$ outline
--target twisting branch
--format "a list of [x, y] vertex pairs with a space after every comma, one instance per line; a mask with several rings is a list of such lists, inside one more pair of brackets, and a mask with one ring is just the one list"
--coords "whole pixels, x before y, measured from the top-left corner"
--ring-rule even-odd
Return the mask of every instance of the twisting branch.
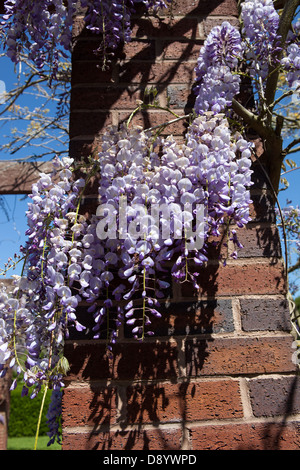
[[300, 138], [296, 138], [298, 139], [295, 139], [288, 145], [287, 146], [284, 150], [284, 154], [287, 155], [288, 153], [295, 152], [295, 148], [294, 150], [292, 150], [296, 145], [300, 144]]
[[249, 127], [250, 127], [262, 137], [266, 139], [269, 136], [270, 132], [269, 130], [263, 122], [259, 118], [259, 117], [247, 109], [240, 103], [234, 98], [233, 97], [232, 103], [232, 107], [235, 113], [239, 115]]

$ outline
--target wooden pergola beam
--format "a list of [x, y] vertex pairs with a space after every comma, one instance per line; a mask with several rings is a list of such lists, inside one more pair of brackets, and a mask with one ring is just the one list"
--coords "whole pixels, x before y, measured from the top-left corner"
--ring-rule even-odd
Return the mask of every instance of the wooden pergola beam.
[[37, 181], [41, 173], [49, 173], [51, 170], [51, 164], [48, 162], [31, 162], [1, 161], [0, 159], [0, 194], [30, 194], [31, 192], [32, 184]]

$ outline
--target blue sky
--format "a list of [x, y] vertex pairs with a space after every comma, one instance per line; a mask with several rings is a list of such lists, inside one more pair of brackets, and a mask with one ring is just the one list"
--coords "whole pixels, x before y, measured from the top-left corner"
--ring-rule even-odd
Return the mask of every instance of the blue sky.
[[[9, 256], [13, 256], [15, 252], [19, 253], [19, 248], [25, 241], [26, 219], [25, 212], [27, 208], [28, 199], [22, 195], [11, 195], [7, 196], [3, 196], [0, 201], [2, 208], [0, 206], [0, 267], [3, 268]], [[296, 170], [286, 175], [290, 185], [288, 189], [279, 193], [279, 202], [283, 208], [286, 204], [286, 200], [291, 200], [293, 205], [300, 205], [300, 193], [299, 188], [300, 174], [300, 170]], [[16, 81], [16, 76], [13, 65], [8, 58], [0, 57], [0, 94], [4, 86], [8, 92], [13, 86]], [[5, 128], [0, 126], [0, 142], [4, 142], [4, 135], [9, 133], [9, 128], [6, 124]], [[3, 153], [0, 158], [0, 160], [11, 160], [12, 158], [9, 154]], [[19, 158], [28, 156], [25, 148], [19, 152], [17, 156]], [[300, 156], [299, 153], [291, 156], [297, 163], [300, 167]], [[9, 277], [11, 273], [20, 274], [21, 265], [18, 269], [9, 272]], [[33, 97], [23, 97], [24, 103], [28, 100], [32, 101]], [[3, 106], [0, 95], [0, 107]], [[300, 294], [300, 289], [297, 294]]]

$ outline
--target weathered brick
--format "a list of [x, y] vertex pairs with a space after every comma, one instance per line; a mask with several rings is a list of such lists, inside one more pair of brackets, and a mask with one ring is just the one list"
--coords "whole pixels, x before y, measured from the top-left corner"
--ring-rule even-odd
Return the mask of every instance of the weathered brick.
[[[236, 0], [174, 0], [172, 2], [172, 15], [196, 16], [219, 15], [238, 15], [237, 4]], [[164, 10], [165, 15], [169, 15], [168, 9]]]
[[162, 39], [176, 39], [180, 40], [187, 39], [191, 40], [203, 39], [203, 35], [201, 35], [199, 27], [198, 18], [191, 18], [187, 17], [183, 18], [174, 17], [158, 18], [150, 17], [148, 18], [138, 18], [134, 20], [132, 27], [132, 37], [142, 39], [153, 39], [157, 40]]
[[66, 387], [64, 390], [62, 405], [63, 409], [64, 422], [64, 426], [68, 427], [81, 426], [90, 426], [99, 427], [105, 425], [115, 425], [118, 414], [117, 408], [118, 402], [115, 388], [108, 386], [107, 387], [91, 384], [83, 387]]
[[161, 303], [160, 311], [163, 317], [152, 321], [152, 327], [156, 336], [179, 335], [187, 335], [202, 334], [226, 332], [230, 332], [234, 331], [233, 315], [232, 310], [232, 304], [231, 299], [212, 299], [193, 302], [177, 301], [173, 301], [166, 303]]
[[288, 422], [276, 423], [270, 422], [262, 423], [256, 422], [244, 424], [237, 423], [194, 427], [190, 427], [190, 432], [191, 446], [193, 450], [298, 450], [300, 445], [300, 429], [299, 422]]
[[239, 258], [261, 257], [276, 258], [281, 257], [281, 247], [278, 229], [276, 226], [258, 226], [251, 223], [241, 229], [237, 229], [237, 235], [240, 242], [243, 246], [243, 248], [237, 250]]
[[205, 381], [198, 383], [191, 382], [174, 384], [162, 383], [147, 385], [132, 385], [127, 388], [127, 419], [129, 424], [138, 423], [153, 423], [192, 421], [198, 420], [221, 419], [237, 418], [243, 416], [243, 412], [238, 382], [229, 380], [218, 380], [216, 381]]
[[79, 86], [73, 89], [72, 94], [72, 102], [71, 111], [90, 110], [108, 111], [114, 109], [121, 109], [132, 110], [138, 107], [137, 100], [143, 100], [144, 88], [143, 89], [137, 86], [133, 87], [100, 86], [98, 87], [84, 88]]
[[125, 343], [118, 342], [113, 349], [113, 357], [107, 352], [105, 343], [99, 343], [95, 341], [86, 343], [74, 344], [67, 342], [65, 346], [65, 354], [70, 363], [70, 371], [68, 376], [68, 380], [100, 380], [111, 379], [120, 380], [131, 379], [154, 380], [171, 379], [178, 376], [178, 356], [177, 345], [175, 341], [166, 341], [156, 342], [144, 341], [142, 344], [136, 341]]
[[[202, 296], [227, 295], [232, 295], [233, 290], [235, 295], [252, 294], [284, 294], [286, 289], [286, 284], [284, 280], [284, 268], [282, 263], [278, 262], [273, 264], [261, 263], [247, 263], [239, 261], [240, 262], [220, 266], [216, 264], [209, 265], [202, 268], [198, 269], [199, 275], [197, 281], [200, 288], [198, 295]], [[190, 283], [183, 283], [181, 286], [181, 296], [195, 296], [197, 294]]]
[[249, 379], [249, 392], [253, 413], [256, 417], [281, 415], [287, 417], [296, 413], [300, 413], [300, 384], [298, 375], [291, 376], [264, 378]]
[[120, 84], [155, 84], [167, 86], [171, 83], [186, 83], [192, 86], [195, 80], [195, 73], [194, 69], [197, 62], [190, 62], [168, 61], [167, 67], [164, 62], [150, 63], [149, 65], [147, 62], [139, 63], [129, 61], [119, 65], [119, 80]]
[[189, 41], [169, 40], [160, 40], [160, 47], [162, 51], [161, 56], [162, 60], [170, 60], [174, 61], [175, 59], [180, 60], [197, 60], [198, 58], [201, 47], [203, 44], [203, 40], [194, 40], [193, 42]]
[[99, 434], [91, 432], [79, 433], [65, 432], [63, 435], [63, 450], [114, 450], [177, 450], [181, 448], [182, 436], [182, 429], [167, 429], [163, 428], [153, 429], [134, 429], [125, 430], [101, 432]]
[[[169, 122], [176, 118], [169, 113], [162, 111], [155, 111], [145, 111], [135, 114], [131, 122], [131, 126], [142, 126], [146, 129], [151, 128], [155, 126], [160, 126]], [[187, 121], [186, 119], [180, 120], [168, 125], [165, 131], [162, 132], [162, 135], [171, 134], [174, 136], [182, 136], [186, 132], [187, 128]], [[126, 122], [130, 116], [130, 112], [120, 111], [118, 114], [118, 119], [120, 123]]]
[[180, 84], [182, 85], [171, 85], [167, 87], [167, 96], [168, 102], [171, 108], [175, 108], [180, 109], [189, 108], [192, 110], [194, 103], [195, 99], [195, 95], [191, 91], [189, 86]]
[[207, 340], [197, 338], [191, 339], [187, 339], [185, 353], [188, 376], [207, 375], [229, 375], [261, 373], [282, 373], [295, 371], [295, 366], [292, 361], [292, 337], [288, 335], [276, 336], [240, 337], [232, 338], [219, 338], [215, 337]]
[[286, 331], [290, 331], [291, 329], [290, 315], [288, 301], [284, 298], [267, 298], [259, 297], [261, 298], [240, 299], [241, 324], [244, 331], [276, 331], [281, 330]]
[[252, 205], [251, 203], [249, 209], [250, 216], [253, 222], [260, 222], [260, 223], [264, 222], [275, 223], [276, 219], [274, 204], [271, 195], [264, 193], [259, 194], [251, 194]]

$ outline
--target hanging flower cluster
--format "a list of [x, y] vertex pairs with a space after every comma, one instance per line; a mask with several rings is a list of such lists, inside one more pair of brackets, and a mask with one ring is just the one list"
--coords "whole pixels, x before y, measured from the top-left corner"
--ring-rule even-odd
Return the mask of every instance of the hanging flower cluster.
[[[171, 271], [174, 278], [179, 280], [191, 278], [197, 288], [195, 267], [207, 261], [206, 243], [210, 235], [220, 236], [220, 227], [230, 219], [241, 227], [249, 221], [249, 187], [251, 183], [251, 145], [238, 134], [232, 137], [225, 116], [208, 113], [194, 120], [189, 129], [186, 142], [181, 146], [170, 136], [166, 139], [156, 138], [140, 129], [109, 129], [103, 137], [102, 151], [94, 164], [100, 174], [99, 182], [100, 210], [88, 222], [77, 212], [86, 183], [82, 177], [74, 181], [71, 169], [72, 159], [54, 160], [52, 175], [42, 174], [38, 182], [34, 184], [27, 214], [29, 227], [26, 233], [29, 239], [24, 249], [26, 274], [15, 279], [13, 308], [10, 307], [11, 300], [4, 289], [2, 295], [3, 326], [8, 334], [1, 347], [3, 353], [2, 374], [6, 371], [4, 364], [8, 359], [16, 363], [19, 353], [24, 356], [24, 366], [42, 371], [42, 381], [47, 375], [47, 371], [55, 368], [58, 357], [56, 353], [72, 325], [80, 331], [84, 328], [76, 319], [76, 308], [81, 300], [88, 302], [95, 319], [95, 337], [99, 337], [102, 322], [112, 308], [114, 300], [124, 299], [129, 302], [125, 310], [131, 306], [133, 297], [143, 300], [141, 317], [128, 320], [128, 324], [135, 324], [133, 332], [137, 338], [143, 337], [152, 315], [159, 316], [157, 299], [164, 296], [162, 290], [170, 285], [162, 279], [167, 271], [165, 264], [174, 261]], [[43, 350], [51, 351], [51, 360], [48, 364], [41, 358]], [[117, 327], [124, 316], [124, 310], [119, 306], [116, 321]], [[60, 383], [60, 375], [47, 376], [53, 384]], [[135, 313], [132, 309], [125, 314], [126, 318]], [[41, 336], [42, 340], [37, 343], [33, 338]], [[18, 334], [22, 339], [20, 352]], [[197, 220], [197, 205], [200, 212]], [[99, 308], [101, 299], [104, 305]]]
[[[28, 242], [22, 250], [25, 262], [23, 274], [15, 279], [12, 295], [3, 287], [0, 293], [0, 378], [12, 367], [23, 377], [23, 394], [37, 395], [45, 383], [54, 393], [48, 416], [50, 442], [57, 438], [58, 428], [57, 413], [67, 365], [63, 355], [63, 344], [71, 327], [81, 331], [86, 328], [77, 319], [77, 306], [84, 302], [94, 321], [93, 338], [106, 338], [109, 348], [116, 341], [120, 326], [125, 325], [138, 340], [152, 334], [152, 321], [161, 316], [160, 301], [167, 296], [171, 282], [190, 282], [198, 289], [199, 270], [208, 260], [208, 241], [210, 236], [219, 237], [224, 226], [234, 246], [241, 247], [234, 226], [242, 227], [250, 221], [249, 212], [251, 177], [251, 146], [241, 134], [231, 129], [228, 119], [232, 102], [240, 90], [240, 67], [243, 63], [254, 79], [254, 86], [259, 86], [266, 77], [265, 65], [270, 63], [276, 43], [277, 14], [271, 0], [245, 1], [242, 5], [243, 34], [227, 22], [213, 29], [201, 49], [196, 69], [197, 83], [196, 89], [195, 118], [189, 126], [183, 143], [179, 144], [171, 135], [164, 139], [154, 131], [125, 126], [106, 129], [98, 158], [78, 168], [71, 158], [54, 159], [52, 174], [43, 174], [32, 189], [31, 201], [28, 208]], [[67, 13], [71, 16], [76, 2], [70, 0], [67, 10], [63, 1], [28, 2], [8, 0], [6, 4], [7, 46], [9, 56], [17, 62], [22, 42], [31, 51], [33, 60], [40, 66], [53, 55], [53, 43], [66, 48], [70, 22], [59, 21]], [[85, 19], [88, 28], [102, 35], [103, 47], [114, 49], [119, 42], [130, 40], [130, 19], [135, 3], [144, 3], [147, 8], [159, 8], [166, 5], [163, 1], [97, 1], [81, 0], [81, 4], [87, 11]], [[81, 200], [91, 176], [98, 177], [99, 205], [97, 212], [88, 219], [80, 215]], [[298, 54], [289, 49], [281, 64], [289, 72], [298, 70]], [[237, 257], [237, 249], [231, 255]], [[77, 177], [79, 169], [83, 176]]]
[[242, 58], [243, 50], [240, 32], [228, 22], [223, 22], [221, 26], [217, 26], [212, 29], [205, 42], [204, 46], [200, 52], [196, 69], [196, 78], [199, 83], [195, 89], [196, 95], [195, 110], [198, 115], [206, 110], [211, 110], [217, 113], [223, 111], [226, 107], [231, 106], [232, 98], [239, 93], [240, 83], [240, 77], [237, 73], [239, 63]]
[[242, 25], [241, 32], [235, 27], [226, 21], [219, 26], [212, 28], [200, 52], [196, 69], [195, 68], [197, 83], [195, 90], [196, 95], [195, 110], [198, 114], [204, 111], [211, 110], [215, 112], [229, 112], [233, 98], [237, 97], [240, 91], [242, 67], [252, 79], [253, 90], [262, 100], [270, 65], [277, 65], [285, 72], [288, 85], [296, 90], [299, 86], [300, 73], [299, 23], [298, 19], [287, 38], [283, 57], [278, 64], [274, 62], [280, 49], [280, 38], [277, 34], [279, 23], [279, 17], [272, 0], [245, 0], [241, 5], [241, 15]]
[[[249, 187], [251, 183], [251, 152], [249, 143], [238, 134], [232, 136], [225, 116], [206, 113], [194, 120], [189, 128], [185, 143], [180, 145], [170, 136], [164, 139], [138, 128], [109, 128], [103, 137], [102, 149], [97, 160], [93, 161], [89, 176], [99, 173], [99, 191], [100, 203], [97, 213], [87, 220], [79, 214], [80, 201], [90, 177], [75, 179], [76, 172], [72, 171], [72, 158], [54, 159], [52, 174], [43, 174], [33, 186], [27, 213], [28, 223], [28, 242], [22, 250], [25, 258], [24, 273], [16, 277], [12, 294], [2, 288], [1, 299], [0, 377], [12, 366], [23, 378], [23, 395], [30, 393], [33, 399], [45, 383], [53, 390], [53, 409], [58, 409], [57, 401], [66, 369], [63, 357], [63, 343], [72, 327], [82, 332], [84, 328], [77, 319], [76, 310], [80, 302], [87, 302], [94, 319], [94, 338], [107, 338], [109, 346], [115, 342], [119, 327], [124, 323], [132, 329], [132, 335], [140, 340], [151, 333], [151, 319], [161, 317], [159, 302], [170, 285], [169, 273], [178, 282], [190, 280], [197, 289], [197, 267], [207, 261], [207, 240], [210, 235], [219, 236], [220, 228], [231, 221], [242, 227], [249, 221]], [[48, 411], [51, 443], [57, 434], [57, 422], [52, 411]], [[239, 244], [233, 229], [231, 235], [233, 243]], [[198, 235], [201, 243], [196, 244]]]
[[72, 0], [65, 2], [61, 0], [44, 0], [38, 1], [8, 0], [4, 3], [5, 9], [5, 13], [1, 24], [1, 28], [3, 32], [3, 41], [7, 56], [10, 57], [13, 62], [17, 63], [21, 58], [23, 51], [27, 51], [29, 59], [36, 65], [38, 69], [42, 69], [45, 64], [51, 65], [53, 76], [56, 75], [60, 55], [70, 51], [71, 43], [71, 32], [73, 17], [76, 5], [76, 1]]
[[51, 65], [52, 76], [56, 77], [60, 54], [64, 57], [71, 50], [72, 38], [72, 28], [73, 16], [78, 8], [85, 9], [86, 13], [84, 19], [87, 28], [100, 36], [100, 45], [98, 50], [106, 61], [106, 55], [111, 52], [122, 42], [128, 42], [131, 38], [131, 17], [135, 11], [135, 4], [141, 3], [145, 5], [146, 9], [155, 11], [161, 8], [166, 8], [169, 1], [157, 0], [84, 0], [38, 0], [7, 0], [4, 2], [5, 12], [1, 26], [3, 33], [3, 41], [6, 52], [13, 62], [19, 62], [23, 51], [28, 51], [29, 59], [41, 70], [45, 64]]
[[[99, 192], [101, 203], [98, 214], [104, 217], [100, 220], [95, 216], [88, 228], [88, 246], [83, 255], [90, 260], [90, 270], [84, 270], [86, 288], [82, 295], [91, 304], [90, 311], [94, 312], [96, 338], [101, 337], [101, 326], [107, 326], [107, 315], [113, 311], [113, 301], [123, 299], [129, 302], [122, 309], [119, 303], [115, 319], [117, 327], [125, 316], [127, 325], [133, 325], [133, 333], [136, 338], [143, 338], [145, 334], [153, 334], [145, 327], [151, 324], [151, 316], [160, 317], [158, 298], [164, 297], [163, 289], [169, 288], [167, 279], [169, 265], [173, 278], [180, 281], [190, 280], [197, 289], [197, 267], [207, 261], [206, 250], [209, 235], [220, 236], [220, 227], [230, 218], [241, 227], [249, 221], [249, 188], [251, 184], [251, 172], [250, 145], [239, 135], [232, 137], [225, 116], [205, 114], [194, 121], [189, 129], [186, 143], [180, 146], [171, 135], [165, 141], [139, 129], [128, 130], [125, 126], [118, 130], [114, 128], [104, 136], [104, 144], [99, 157]], [[107, 297], [99, 309], [99, 299], [103, 298], [103, 292]], [[112, 330], [112, 338], [116, 337], [116, 331]], [[138, 305], [134, 306], [133, 298], [137, 300]]]
[[246, 57], [249, 62], [249, 73], [255, 78], [261, 77], [262, 79], [266, 79], [268, 75], [268, 70], [270, 65], [273, 61], [276, 51], [276, 42], [278, 41], [277, 32], [279, 24], [279, 16], [274, 7], [273, 0], [259, 0], [258, 2], [250, 0], [245, 0], [242, 5], [241, 12], [241, 19], [243, 23], [242, 33], [244, 38], [245, 43]]

